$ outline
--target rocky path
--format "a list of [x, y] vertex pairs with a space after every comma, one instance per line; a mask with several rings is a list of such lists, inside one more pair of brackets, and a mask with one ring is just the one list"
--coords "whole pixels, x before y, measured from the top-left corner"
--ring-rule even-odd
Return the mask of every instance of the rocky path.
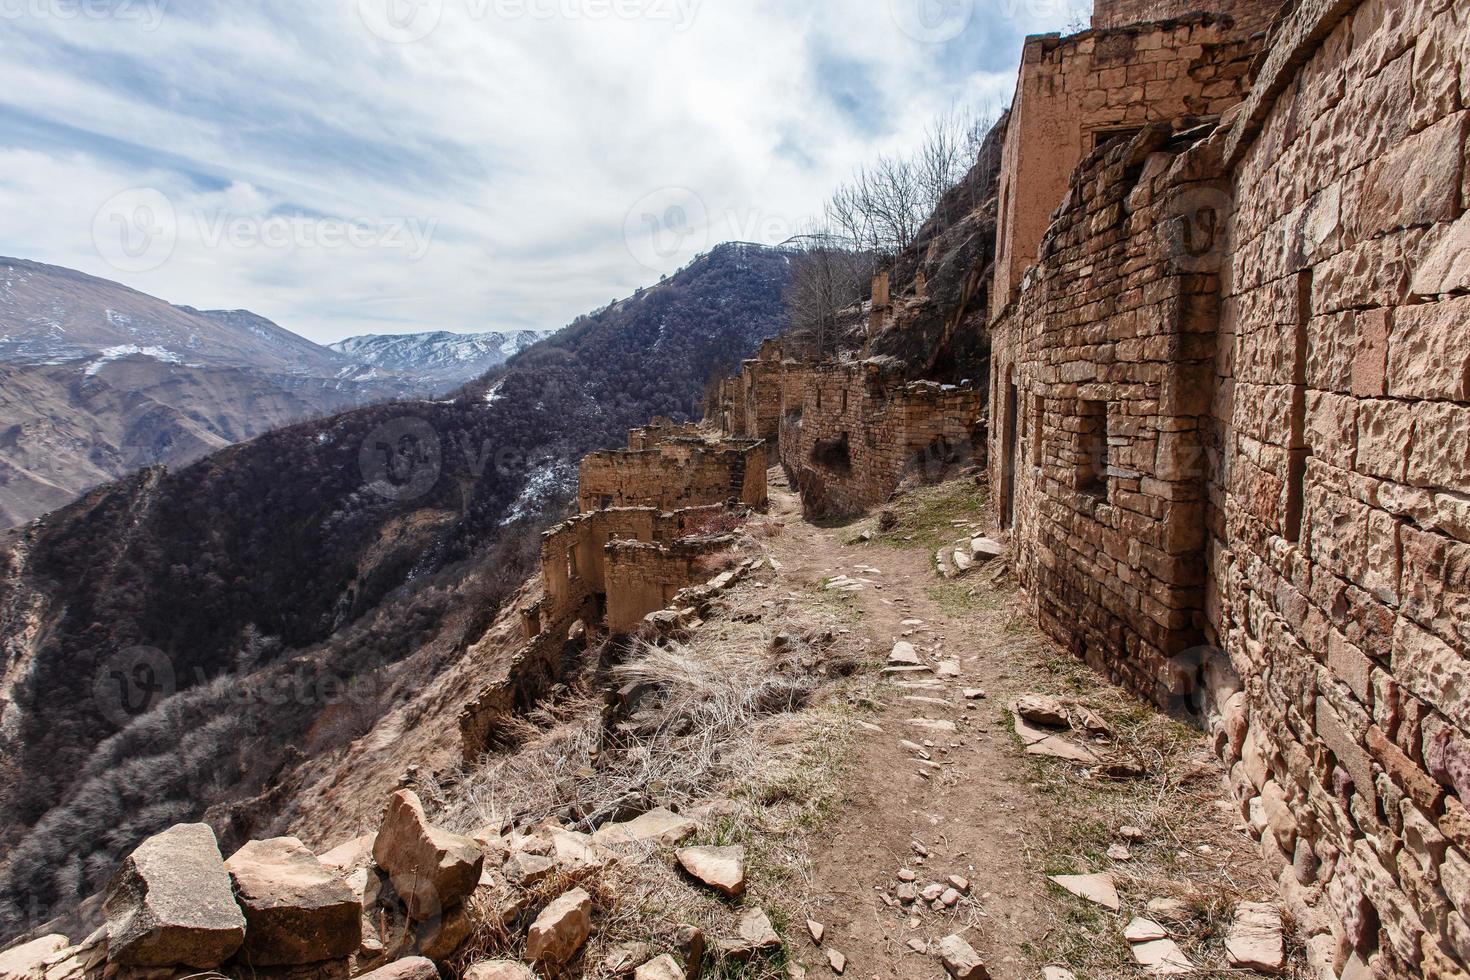
[[[845, 617], [866, 639], [874, 659], [889, 665], [860, 718], [862, 732], [845, 776], [846, 798], [813, 856], [808, 915], [820, 926], [818, 943], [796, 922], [788, 931], [795, 960], [812, 976], [941, 978], [946, 942], [959, 935], [998, 980], [1093, 980], [1181, 972], [1202, 976], [1235, 976], [1254, 937], [1235, 931], [1241, 911], [1264, 907], [1276, 926], [1266, 930], [1263, 961], [1273, 973], [1304, 978], [1301, 953], [1284, 944], [1275, 907], [1276, 889], [1255, 841], [1261, 834], [1223, 796], [1223, 773], [1204, 735], [1170, 721], [1056, 649], [1025, 618], [1000, 558], [953, 582], [941, 579], [934, 566], [934, 544], [975, 531], [952, 526], [951, 517], [981, 520], [975, 496], [905, 503], [904, 527], [874, 536], [874, 518], [839, 528], [804, 521], [798, 499], [773, 472], [772, 515], [783, 528], [768, 544], [790, 589], [817, 589], [845, 606]], [[1009, 708], [1032, 692], [1021, 709], [1044, 727], [1049, 704], [1063, 728], [1017, 730]]]
[[[887, 657], [895, 642], [909, 642], [926, 670], [898, 675], [881, 686], [881, 701], [855, 758], [848, 811], [835, 820], [835, 835], [815, 863], [815, 894], [826, 931], [824, 947], [837, 949], [848, 959], [847, 974], [859, 977], [933, 977], [936, 969], [931, 950], [950, 934], [961, 933], [982, 954], [994, 978], [1035, 978], [1035, 967], [1016, 952], [1046, 929], [1044, 880], [1025, 865], [1024, 838], [1047, 815], [1031, 785], [1035, 768], [1016, 743], [1002, 712], [1014, 682], [1009, 672], [1004, 607], [961, 618], [948, 614], [930, 590], [939, 582], [926, 549], [844, 544], [854, 529], [818, 527], [800, 520], [800, 502], [785, 488], [777, 488], [772, 509], [789, 524], [773, 550], [793, 584], [812, 585], [846, 574], [862, 586], [846, 592], [876, 651]], [[945, 909], [943, 893], [960, 884], [970, 885], [967, 895]], [[925, 895], [941, 894], [940, 912], [925, 906]], [[807, 963], [825, 959], [813, 949]]]

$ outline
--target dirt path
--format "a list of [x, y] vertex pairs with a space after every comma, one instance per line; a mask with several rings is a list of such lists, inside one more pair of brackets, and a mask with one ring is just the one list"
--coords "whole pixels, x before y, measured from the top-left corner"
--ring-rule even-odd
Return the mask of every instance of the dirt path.
[[[983, 493], [963, 482], [917, 492], [896, 503], [899, 529], [872, 536], [873, 517], [844, 527], [817, 526], [802, 519], [799, 500], [773, 471], [771, 515], [783, 528], [769, 544], [791, 589], [818, 589], [847, 605], [847, 620], [865, 635], [875, 660], [886, 661], [896, 641], [909, 641], [928, 670], [889, 678], [876, 685], [847, 773], [846, 798], [813, 856], [809, 914], [827, 928], [820, 948], [793, 922], [792, 954], [815, 977], [833, 977], [826, 952], [837, 949], [846, 959], [845, 977], [940, 979], [937, 943], [956, 932], [978, 951], [996, 980], [1041, 980], [1046, 966], [1064, 966], [1080, 980], [1146, 976], [1123, 932], [1134, 916], [1152, 917], [1159, 901], [1176, 908], [1164, 930], [1202, 977], [1239, 975], [1226, 969], [1223, 939], [1238, 901], [1277, 901], [1273, 875], [1264, 867], [1254, 831], [1224, 797], [1223, 774], [1204, 734], [1170, 720], [1057, 649], [1020, 613], [1014, 583], [983, 565], [961, 580], [943, 581], [934, 569], [934, 549], [974, 531], [955, 520], [982, 521]], [[1113, 762], [1127, 761], [1132, 775], [1110, 780], [1096, 767], [1029, 756], [1013, 732], [1009, 704], [1031, 691], [1083, 703], [1110, 733], [1090, 747]], [[1048, 874], [1111, 874], [1122, 898], [1114, 912], [1060, 892]], [[923, 900], [925, 888], [950, 887], [952, 875], [969, 881], [971, 892], [951, 907]], [[1288, 940], [1288, 977], [1307, 977], [1301, 950]], [[905, 883], [918, 888], [919, 901], [902, 902]]]
[[[896, 641], [909, 640], [927, 664], [958, 663], [959, 675], [940, 678], [929, 672], [883, 683], [881, 703], [856, 757], [847, 812], [837, 818], [834, 836], [815, 862], [815, 892], [828, 931], [825, 944], [849, 958], [848, 974], [859, 977], [934, 977], [935, 959], [918, 950], [960, 931], [983, 956], [997, 980], [1035, 976], [1034, 967], [1015, 951], [1047, 929], [1047, 918], [1036, 913], [1045, 901], [1045, 880], [1027, 868], [1021, 839], [1045, 807], [1032, 788], [1034, 766], [1017, 745], [1000, 712], [1010, 688], [1004, 608], [958, 618], [947, 613], [930, 591], [939, 581], [926, 549], [844, 544], [854, 529], [818, 527], [800, 520], [800, 503], [785, 486], [773, 488], [773, 511], [789, 524], [773, 550], [790, 581], [808, 586], [843, 574], [873, 583], [849, 594], [876, 652], [885, 658]], [[881, 895], [896, 896], [902, 869], [913, 872], [918, 889], [956, 875], [972, 882], [972, 899], [941, 913], [917, 904], [889, 906]], [[915, 719], [954, 723], [952, 734], [914, 723]], [[924, 745], [932, 765], [901, 742]], [[984, 689], [984, 699], [967, 700], [965, 689]]]

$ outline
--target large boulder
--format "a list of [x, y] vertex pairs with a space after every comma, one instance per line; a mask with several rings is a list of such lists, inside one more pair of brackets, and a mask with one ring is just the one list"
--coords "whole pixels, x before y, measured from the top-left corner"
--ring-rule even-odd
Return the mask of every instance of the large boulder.
[[554, 972], [573, 958], [591, 933], [592, 898], [584, 889], [577, 888], [561, 896], [545, 908], [532, 924], [527, 935], [525, 954], [530, 961]]
[[248, 925], [242, 953], [251, 966], [289, 966], [345, 958], [358, 951], [362, 940], [362, 901], [352, 890], [295, 837], [248, 842], [225, 862]]
[[109, 960], [122, 967], [188, 967], [205, 970], [220, 966], [240, 948], [244, 940], [246, 921], [234, 897], [231, 884], [213, 830], [204, 824], [178, 825], [145, 840], [120, 866], [109, 883], [102, 908], [107, 923]]
[[415, 793], [401, 789], [391, 797], [373, 847], [374, 861], [389, 875], [395, 890], [408, 907], [410, 917], [417, 921], [429, 919], [458, 904], [474, 890], [480, 879], [484, 853], [472, 839], [435, 827], [428, 822], [421, 802]]

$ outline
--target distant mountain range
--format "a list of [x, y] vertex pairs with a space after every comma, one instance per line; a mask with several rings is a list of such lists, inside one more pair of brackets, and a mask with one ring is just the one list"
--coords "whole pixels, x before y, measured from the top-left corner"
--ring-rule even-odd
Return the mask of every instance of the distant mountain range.
[[19, 259], [0, 258], [0, 528], [23, 523], [72, 501], [88, 489], [150, 465], [182, 466], [225, 446], [295, 422], [385, 400], [441, 396], [495, 366], [542, 335], [530, 333], [467, 335], [442, 334], [354, 338], [332, 348], [318, 345], [248, 310], [206, 311], [174, 305], [116, 283], [67, 269]]
[[331, 349], [356, 362], [383, 370], [456, 387], [481, 376], [516, 354], [548, 336], [546, 332], [523, 330], [512, 332], [490, 332], [474, 334], [459, 334], [445, 331], [398, 335], [366, 335], [347, 339], [330, 345]]

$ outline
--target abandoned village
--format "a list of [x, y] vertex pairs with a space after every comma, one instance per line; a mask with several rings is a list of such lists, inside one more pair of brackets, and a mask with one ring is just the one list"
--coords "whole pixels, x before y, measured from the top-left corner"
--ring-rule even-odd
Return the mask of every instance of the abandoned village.
[[[1237, 828], [1270, 891], [1222, 912], [1220, 962], [1207, 966], [1176, 942], [1163, 905], [1119, 920], [1138, 975], [1288, 975], [1324, 980], [1470, 976], [1470, 582], [1470, 4], [1447, 0], [1097, 0], [1090, 30], [1027, 39], [1012, 99], [969, 178], [978, 192], [963, 221], [935, 225], [890, 269], [880, 270], [830, 351], [775, 337], [714, 389], [702, 424], [657, 419], [581, 462], [576, 513], [541, 536], [540, 572], [496, 627], [513, 656], [450, 709], [460, 765], [515, 751], [531, 719], [565, 700], [571, 661], [613, 636], [678, 653], [730, 614], [741, 588], [778, 610], [782, 564], [748, 532], [787, 493], [811, 525], [868, 529], [834, 546], [843, 553], [892, 531], [901, 496], [952, 480], [983, 489], [986, 503], [948, 522], [959, 544], [925, 545], [923, 560], [936, 583], [968, 583], [992, 567], [1013, 578], [1027, 627], [1130, 697], [1203, 732], [1221, 828]], [[738, 902], [746, 889], [745, 851], [706, 829], [717, 817], [646, 805], [614, 806], [570, 820], [451, 830], [453, 784], [420, 778], [377, 787], [371, 832], [313, 850], [295, 834], [247, 843], [225, 861], [208, 826], [186, 823], [142, 843], [113, 878], [87, 938], [40, 932], [0, 955], [0, 974], [34, 980], [194, 976], [493, 980], [574, 975], [693, 980], [706, 963], [745, 962], [799, 939], [818, 966], [787, 954], [783, 975], [880, 976], [811, 913], [792, 923], [743, 906], [731, 937], [687, 931], [669, 948], [624, 946], [618, 965], [588, 964], [604, 898], [587, 879], [631, 846], [641, 859], [682, 844], [665, 863], [706, 893]], [[877, 658], [911, 701], [960, 713], [981, 691], [954, 692], [953, 647], [923, 657], [924, 619], [898, 614]], [[897, 922], [963, 907], [987, 890], [983, 865], [925, 885], [936, 844], [916, 842], [898, 882], [864, 894]], [[1003, 705], [1025, 747], [1064, 740], [1063, 762], [1099, 773], [1096, 725], [1077, 706], [1032, 696]], [[1043, 976], [959, 930], [911, 948], [907, 977]], [[635, 733], [649, 685], [620, 681], [595, 696], [604, 731]], [[903, 747], [938, 773], [966, 724], [933, 719]], [[883, 560], [876, 551], [820, 585], [827, 596], [874, 596]], [[1069, 895], [1117, 912], [1115, 876], [1054, 876]], [[494, 906], [498, 942], [518, 956], [473, 952], [474, 918]], [[774, 652], [800, 647], [800, 627], [775, 623]], [[1087, 977], [1086, 969], [1056, 963], [1045, 978]], [[845, 643], [843, 631], [823, 626], [820, 643]]]

